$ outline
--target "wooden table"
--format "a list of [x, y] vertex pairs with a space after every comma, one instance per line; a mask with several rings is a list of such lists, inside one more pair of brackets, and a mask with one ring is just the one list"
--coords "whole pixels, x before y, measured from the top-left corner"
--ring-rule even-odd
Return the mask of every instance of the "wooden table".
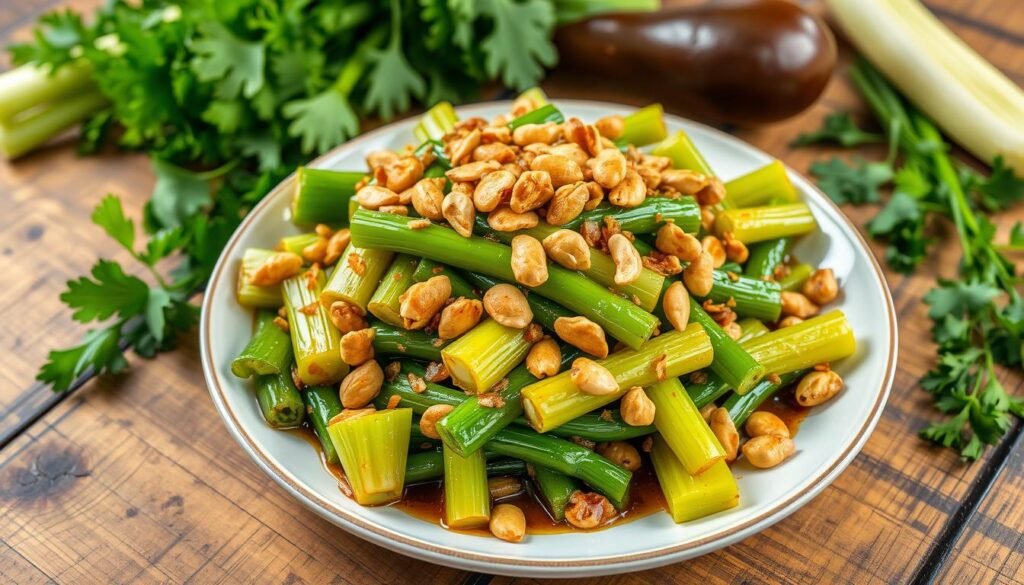
[[[106, 192], [120, 193], [129, 212], [137, 217], [154, 180], [145, 158], [127, 153], [81, 158], [64, 142], [13, 164], [0, 163], [0, 211], [0, 272], [6, 279], [0, 294], [0, 320], [4, 325], [0, 381], [0, 581], [20, 583], [166, 581], [216, 582], [425, 582], [526, 583], [530, 580], [490, 578], [412, 560], [359, 540], [303, 508], [251, 463], [226, 432], [207, 397], [193, 335], [182, 339], [180, 348], [151, 362], [131, 357], [132, 371], [122, 376], [96, 379], [69, 395], [55, 395], [32, 380], [48, 349], [74, 343], [82, 333], [57, 300], [66, 280], [85, 272], [97, 256], [125, 258], [88, 220], [92, 207]], [[1024, 582], [1024, 447], [1019, 420], [1003, 442], [974, 465], [963, 465], [951, 451], [935, 449], [917, 438], [916, 431], [936, 416], [928, 396], [915, 385], [934, 359], [922, 297], [937, 274], [951, 275], [959, 251], [949, 239], [914, 277], [887, 274], [901, 322], [900, 365], [890, 402], [874, 435], [848, 470], [814, 501], [774, 527], [729, 548], [686, 563], [628, 576], [580, 580], [587, 583], [738, 582], [965, 582]], [[1020, 0], [927, 0], [945, 22], [1018, 83], [1024, 83], [1024, 5]], [[823, 152], [791, 149], [786, 145], [799, 131], [816, 127], [825, 114], [837, 110], [865, 111], [841, 70], [818, 105], [786, 124], [735, 133], [803, 172]], [[0, 0], [0, 43], [26, 38], [38, 13], [60, 5], [95, 6], [100, 0], [48, 1]], [[585, 97], [643, 105], [643, 96], [600, 85], [583, 87], [560, 71], [544, 86], [554, 97]], [[849, 215], [862, 226], [873, 210], [849, 208]], [[1024, 392], [1020, 375], [1003, 380], [1010, 392]], [[1005, 230], [1014, 217], [999, 221]], [[1008, 216], [1024, 217], [1020, 208]]]

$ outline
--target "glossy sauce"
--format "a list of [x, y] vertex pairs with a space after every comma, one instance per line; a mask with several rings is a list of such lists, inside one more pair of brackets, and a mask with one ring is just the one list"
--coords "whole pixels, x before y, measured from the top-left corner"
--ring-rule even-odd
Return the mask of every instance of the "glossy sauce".
[[767, 400], [756, 410], [769, 412], [776, 415], [786, 424], [789, 429], [791, 437], [796, 437], [800, 425], [810, 412], [810, 408], [799, 405], [795, 399], [792, 388], [785, 389], [775, 394], [770, 400]]

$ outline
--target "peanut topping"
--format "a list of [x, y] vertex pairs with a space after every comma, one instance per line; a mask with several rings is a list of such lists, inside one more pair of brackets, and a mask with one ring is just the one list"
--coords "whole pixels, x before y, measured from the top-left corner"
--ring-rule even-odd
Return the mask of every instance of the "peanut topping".
[[521, 541], [524, 537], [526, 532], [526, 521], [525, 516], [521, 509], [511, 504], [503, 503], [495, 506], [491, 513], [491, 517], [489, 523], [489, 529], [494, 536], [505, 541], [517, 543]]
[[835, 300], [838, 295], [839, 288], [833, 270], [828, 269], [819, 269], [814, 272], [802, 286], [802, 293], [811, 301], [819, 305], [827, 304]]
[[351, 366], [356, 366], [360, 365], [374, 357], [374, 351], [372, 343], [375, 337], [375, 329], [371, 328], [367, 328], [361, 330], [348, 332], [341, 337], [340, 344], [340, 350], [342, 361]]
[[547, 338], [535, 343], [531, 348], [526, 358], [525, 363], [528, 370], [534, 377], [541, 379], [558, 374], [561, 360], [561, 352], [557, 343], [553, 339]]
[[643, 426], [653, 424], [656, 412], [656, 407], [640, 386], [634, 386], [624, 395], [621, 401], [620, 410], [623, 421], [632, 426]]
[[301, 254], [305, 261], [313, 263], [322, 263], [326, 254], [327, 242], [328, 242], [326, 238], [320, 237], [310, 244], [304, 247]]
[[643, 268], [642, 258], [630, 240], [624, 234], [613, 234], [608, 241], [608, 248], [616, 267], [614, 281], [618, 286], [624, 286], [635, 282], [641, 275]]
[[451, 283], [446, 275], [437, 275], [424, 282], [414, 284], [400, 296], [400, 312], [406, 329], [421, 329], [427, 325], [435, 315], [444, 307], [445, 303], [451, 295]]
[[399, 155], [393, 151], [389, 150], [379, 150], [368, 153], [365, 158], [368, 167], [373, 170], [379, 167], [384, 167], [399, 160]]
[[413, 186], [416, 182], [422, 178], [424, 171], [423, 163], [417, 158], [413, 156], [405, 156], [383, 167], [387, 175], [386, 185], [388, 189], [396, 193], [400, 193]]
[[457, 166], [467, 161], [470, 156], [476, 148], [480, 145], [482, 136], [480, 129], [474, 129], [460, 139], [450, 142], [450, 159], [452, 166]]
[[547, 258], [541, 242], [528, 235], [519, 235], [514, 237], [511, 243], [512, 254], [511, 259], [511, 265], [516, 281], [526, 286], [535, 287], [544, 284], [548, 278]]
[[608, 194], [608, 199], [611, 204], [621, 207], [629, 208], [638, 206], [645, 200], [647, 188], [644, 182], [640, 176], [635, 170], [627, 169], [623, 179]]
[[431, 406], [424, 411], [420, 419], [419, 424], [420, 429], [424, 436], [434, 439], [442, 439], [436, 428], [437, 424], [455, 408], [451, 405], [445, 404], [437, 404]]
[[419, 181], [413, 188], [411, 202], [417, 213], [425, 218], [436, 221], [443, 219], [442, 206], [444, 198], [443, 187], [445, 180], [442, 178], [427, 178]]
[[660, 252], [676, 256], [682, 261], [691, 262], [697, 259], [702, 249], [700, 241], [692, 235], [687, 233], [674, 223], [666, 223], [660, 227], [657, 233], [655, 245]]
[[725, 452], [725, 457], [726, 461], [734, 461], [737, 456], [739, 444], [739, 435], [727, 408], [716, 408], [710, 415], [709, 425]]
[[776, 435], [760, 435], [749, 440], [743, 446], [742, 453], [752, 466], [760, 468], [771, 468], [781, 463], [795, 453], [795, 443], [788, 437]]
[[641, 466], [641, 459], [639, 453], [635, 447], [628, 443], [623, 441], [612, 441], [614, 442], [603, 443], [597, 446], [597, 453], [609, 460], [613, 463], [630, 471], [637, 471]]
[[706, 252], [702, 251], [697, 257], [684, 271], [683, 276], [683, 280], [687, 288], [692, 295], [699, 297], [705, 296], [711, 291], [713, 284], [713, 261], [710, 255]]
[[518, 213], [534, 210], [544, 205], [553, 197], [554, 193], [550, 175], [546, 172], [536, 171], [526, 171], [519, 176], [513, 188], [510, 204], [511, 209]]
[[728, 260], [742, 264], [748, 260], [749, 256], [749, 251], [747, 247], [743, 242], [736, 240], [732, 232], [725, 232], [723, 235], [723, 244]]
[[574, 143], [578, 145], [592, 156], [597, 156], [604, 147], [601, 134], [594, 125], [586, 125], [579, 118], [571, 117], [562, 126], [562, 133], [566, 142]]
[[556, 188], [561, 186], [575, 183], [583, 180], [583, 173], [580, 167], [572, 160], [563, 156], [551, 154], [541, 154], [533, 159], [530, 165], [531, 170], [536, 171], [547, 172], [550, 176], [552, 185]]
[[586, 183], [580, 181], [575, 183], [564, 185], [558, 188], [549, 204], [546, 216], [547, 223], [554, 225], [563, 225], [578, 217], [583, 210], [590, 196]]
[[530, 144], [537, 143], [550, 144], [554, 142], [561, 132], [559, 125], [553, 122], [549, 122], [542, 124], [528, 124], [518, 127], [513, 131], [512, 140], [516, 145], [523, 146]]
[[483, 296], [483, 306], [488, 315], [500, 324], [517, 329], [525, 329], [533, 319], [533, 314], [525, 296], [518, 288], [510, 284], [503, 283], [490, 288]]
[[492, 159], [487, 161], [478, 161], [469, 163], [450, 169], [445, 174], [452, 182], [471, 182], [479, 180], [488, 173], [499, 169], [502, 165]]
[[536, 212], [530, 211], [523, 213], [516, 213], [506, 206], [502, 206], [489, 213], [487, 219], [488, 225], [493, 229], [500, 232], [511, 232], [536, 227], [539, 223], [539, 217]]
[[565, 509], [565, 517], [568, 523], [579, 529], [588, 529], [596, 527], [612, 519], [616, 514], [614, 507], [604, 496], [591, 492], [574, 491]]
[[350, 242], [351, 239], [350, 230], [346, 228], [333, 233], [328, 240], [323, 261], [326, 266], [330, 266], [335, 264], [340, 259], [341, 255]]
[[343, 333], [361, 330], [367, 328], [368, 324], [365, 318], [365, 313], [362, 309], [343, 300], [333, 302], [329, 309], [329, 317], [336, 328]]
[[548, 154], [563, 156], [575, 162], [581, 170], [585, 168], [590, 157], [588, 153], [582, 149], [579, 145], [572, 143], [564, 143], [549, 147]]
[[478, 211], [489, 212], [506, 203], [510, 200], [513, 188], [517, 179], [514, 174], [506, 170], [498, 170], [484, 176], [477, 185], [473, 194], [473, 201]]
[[358, 201], [362, 207], [373, 210], [377, 210], [383, 205], [394, 205], [399, 203], [399, 194], [390, 189], [377, 185], [367, 185], [360, 189], [356, 195]]
[[608, 395], [618, 391], [619, 387], [614, 377], [607, 368], [590, 359], [581, 357], [573, 361], [570, 372], [571, 380], [580, 391], [587, 394], [598, 396]]
[[513, 162], [516, 157], [516, 152], [510, 147], [499, 142], [484, 144], [477, 147], [473, 152], [473, 160], [478, 161], [485, 161], [492, 160], [504, 164]]
[[784, 421], [774, 414], [766, 411], [756, 411], [750, 415], [744, 427], [748, 436], [755, 437], [765, 435], [773, 435], [782, 436], [787, 438], [791, 436], [789, 428]]
[[573, 230], [561, 229], [544, 238], [542, 242], [544, 248], [550, 258], [562, 266], [572, 270], [588, 270], [591, 266], [591, 250], [583, 236]]
[[444, 197], [442, 204], [442, 214], [455, 231], [464, 237], [471, 237], [476, 211], [472, 199], [466, 194], [454, 190]]
[[376, 361], [370, 360], [349, 372], [342, 381], [340, 385], [340, 398], [343, 406], [348, 409], [354, 409], [363, 408], [375, 398], [381, 389], [384, 379], [383, 371]]
[[666, 317], [674, 329], [681, 331], [685, 329], [688, 323], [690, 311], [690, 298], [688, 293], [682, 283], [677, 281], [671, 284], [665, 291], [663, 299], [663, 307]]
[[614, 140], [618, 139], [621, 136], [624, 129], [624, 120], [623, 116], [614, 115], [601, 118], [595, 122], [595, 126], [602, 136]]
[[380, 212], [403, 216], [408, 216], [409, 211], [407, 205], [382, 205], [378, 210]]
[[291, 252], [279, 252], [268, 257], [251, 275], [248, 282], [255, 286], [270, 286], [281, 282], [296, 275], [302, 270], [303, 258]]
[[692, 170], [680, 169], [667, 169], [662, 172], [662, 184], [683, 195], [694, 195], [704, 188], [708, 185], [708, 179], [703, 175]]
[[588, 200], [583, 208], [587, 211], [592, 210], [603, 201], [605, 196], [604, 189], [597, 183], [593, 181], [588, 181], [586, 184], [588, 191]]
[[819, 405], [831, 399], [839, 393], [843, 387], [844, 383], [841, 377], [835, 371], [827, 370], [825, 371], [813, 371], [804, 376], [799, 383], [794, 394], [797, 401], [801, 406], [809, 407]]
[[582, 316], [574, 317], [560, 317], [555, 320], [554, 327], [556, 334], [564, 341], [591, 355], [601, 358], [608, 357], [608, 346], [603, 329], [597, 324]]
[[446, 340], [456, 338], [477, 325], [483, 315], [483, 306], [480, 300], [460, 297], [442, 310], [437, 329], [438, 337]]
[[793, 316], [787, 316], [780, 320], [777, 324], [778, 328], [784, 328], [792, 326], [804, 322], [804, 320], [799, 317]]
[[717, 237], [709, 235], [705, 237], [701, 240], [702, 249], [711, 256], [713, 268], [719, 268], [724, 264], [727, 258], [725, 249], [721, 242]]
[[724, 198], [726, 194], [724, 184], [716, 177], [708, 177], [708, 185], [695, 194], [697, 201], [703, 206], [712, 206], [721, 202]]
[[789, 291], [782, 291], [781, 296], [782, 314], [786, 316], [794, 316], [804, 319], [818, 314], [820, 308], [808, 299], [807, 297], [800, 293]]

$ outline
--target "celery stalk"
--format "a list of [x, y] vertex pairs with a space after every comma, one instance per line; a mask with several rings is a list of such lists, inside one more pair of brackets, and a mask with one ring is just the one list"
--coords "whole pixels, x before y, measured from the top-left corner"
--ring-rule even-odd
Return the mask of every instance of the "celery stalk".
[[448, 527], [457, 529], [476, 528], [488, 523], [490, 516], [490, 495], [488, 487], [486, 461], [483, 450], [479, 450], [470, 455], [463, 457], [446, 446], [443, 449], [446, 522]]
[[656, 407], [654, 423], [660, 434], [662, 439], [670, 448], [689, 474], [698, 475], [706, 471], [725, 457], [725, 452], [678, 378], [671, 378], [646, 388], [646, 393]]
[[754, 243], [778, 238], [803, 235], [816, 229], [817, 224], [807, 204], [801, 202], [792, 204], [721, 210], [716, 217], [715, 229], [718, 234], [729, 232], [738, 240], [746, 244]]
[[615, 142], [619, 147], [631, 144], [638, 147], [644, 146], [665, 140], [667, 131], [663, 118], [663, 109], [661, 104], [651, 104], [632, 113], [624, 118], [623, 132]]
[[367, 310], [376, 317], [387, 323], [397, 327], [403, 327], [403, 320], [400, 314], [400, 297], [413, 283], [413, 274], [420, 259], [409, 255], [401, 254], [395, 257], [387, 271], [381, 279], [380, 283], [367, 304]]
[[458, 119], [451, 102], [439, 102], [424, 113], [419, 122], [413, 130], [413, 134], [417, 141], [422, 142], [429, 140], [439, 140], [445, 135], [453, 130]]
[[402, 499], [412, 417], [412, 410], [407, 407], [376, 412], [343, 420], [330, 425], [328, 431], [357, 502], [363, 505], [382, 505]]
[[390, 266], [395, 253], [384, 250], [360, 248], [350, 244], [344, 251], [320, 296], [320, 302], [327, 309], [335, 302], [345, 301], [365, 312], [371, 297], [377, 289], [382, 277]]
[[325, 279], [321, 271], [311, 289], [306, 275], [302, 274], [284, 281], [282, 289], [288, 316], [289, 327], [299, 379], [306, 385], [320, 385], [338, 382], [350, 369], [340, 358], [340, 334], [331, 321], [326, 309], [317, 302]]
[[673, 168], [692, 170], [707, 176], [713, 176], [714, 174], [711, 168], [685, 131], [679, 130], [663, 141], [653, 149], [652, 154], [659, 156], [665, 156], [671, 158]]
[[280, 284], [263, 287], [251, 285], [251, 275], [270, 257], [276, 253], [271, 250], [251, 248], [245, 250], [239, 266], [239, 273], [236, 288], [236, 297], [240, 305], [249, 308], [257, 308], [276, 309], [283, 304]]
[[110, 102], [103, 94], [97, 91], [86, 92], [44, 104], [17, 117], [6, 121], [0, 124], [0, 154], [10, 159], [18, 158], [44, 143], [73, 125], [83, 120], [91, 114], [107, 106]]
[[726, 193], [726, 207], [738, 208], [767, 205], [774, 200], [788, 202], [794, 202], [798, 200], [798, 195], [790, 180], [785, 166], [779, 160], [775, 160], [770, 163], [725, 183]]
[[441, 356], [454, 384], [465, 391], [473, 393], [484, 393], [497, 383], [525, 358], [531, 345], [525, 338], [526, 330], [513, 328], [502, 325], [496, 321], [489, 319], [484, 321], [451, 343], [441, 351]]
[[740, 498], [738, 486], [726, 462], [722, 459], [702, 474], [696, 476], [689, 474], [664, 440], [656, 438], [650, 455], [672, 519], [678, 523], [694, 520], [737, 506]]

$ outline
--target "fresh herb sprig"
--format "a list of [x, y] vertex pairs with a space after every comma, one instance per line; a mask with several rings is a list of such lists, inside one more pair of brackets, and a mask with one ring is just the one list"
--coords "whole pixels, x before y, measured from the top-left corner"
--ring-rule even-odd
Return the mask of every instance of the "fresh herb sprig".
[[933, 322], [932, 335], [938, 346], [938, 364], [921, 380], [921, 386], [933, 395], [936, 408], [950, 417], [920, 431], [923, 438], [957, 450], [969, 461], [980, 457], [986, 445], [996, 444], [1011, 426], [1013, 416], [1024, 417], [1024, 397], [1009, 396], [997, 376], [997, 364], [1020, 371], [1024, 362], [1024, 303], [1021, 296], [1022, 281], [1002, 251], [1024, 248], [1024, 226], [1016, 225], [1007, 244], [995, 243], [995, 228], [983, 212], [996, 212], [1024, 198], [1024, 183], [997, 157], [987, 178], [955, 162], [948, 153], [948, 145], [935, 125], [898, 94], [879, 72], [862, 60], [851, 69], [852, 79], [900, 154], [880, 163], [856, 163], [860, 170], [846, 166], [839, 159], [812, 168], [824, 190], [840, 203], [863, 203], [878, 200], [870, 195], [887, 182], [864, 178], [864, 164], [887, 169], [894, 189], [889, 201], [867, 226], [873, 236], [888, 241], [887, 262], [899, 272], [911, 273], [927, 255], [933, 241], [927, 237], [925, 228], [929, 215], [944, 216], [954, 224], [962, 253], [958, 280], [942, 280], [924, 298]]

